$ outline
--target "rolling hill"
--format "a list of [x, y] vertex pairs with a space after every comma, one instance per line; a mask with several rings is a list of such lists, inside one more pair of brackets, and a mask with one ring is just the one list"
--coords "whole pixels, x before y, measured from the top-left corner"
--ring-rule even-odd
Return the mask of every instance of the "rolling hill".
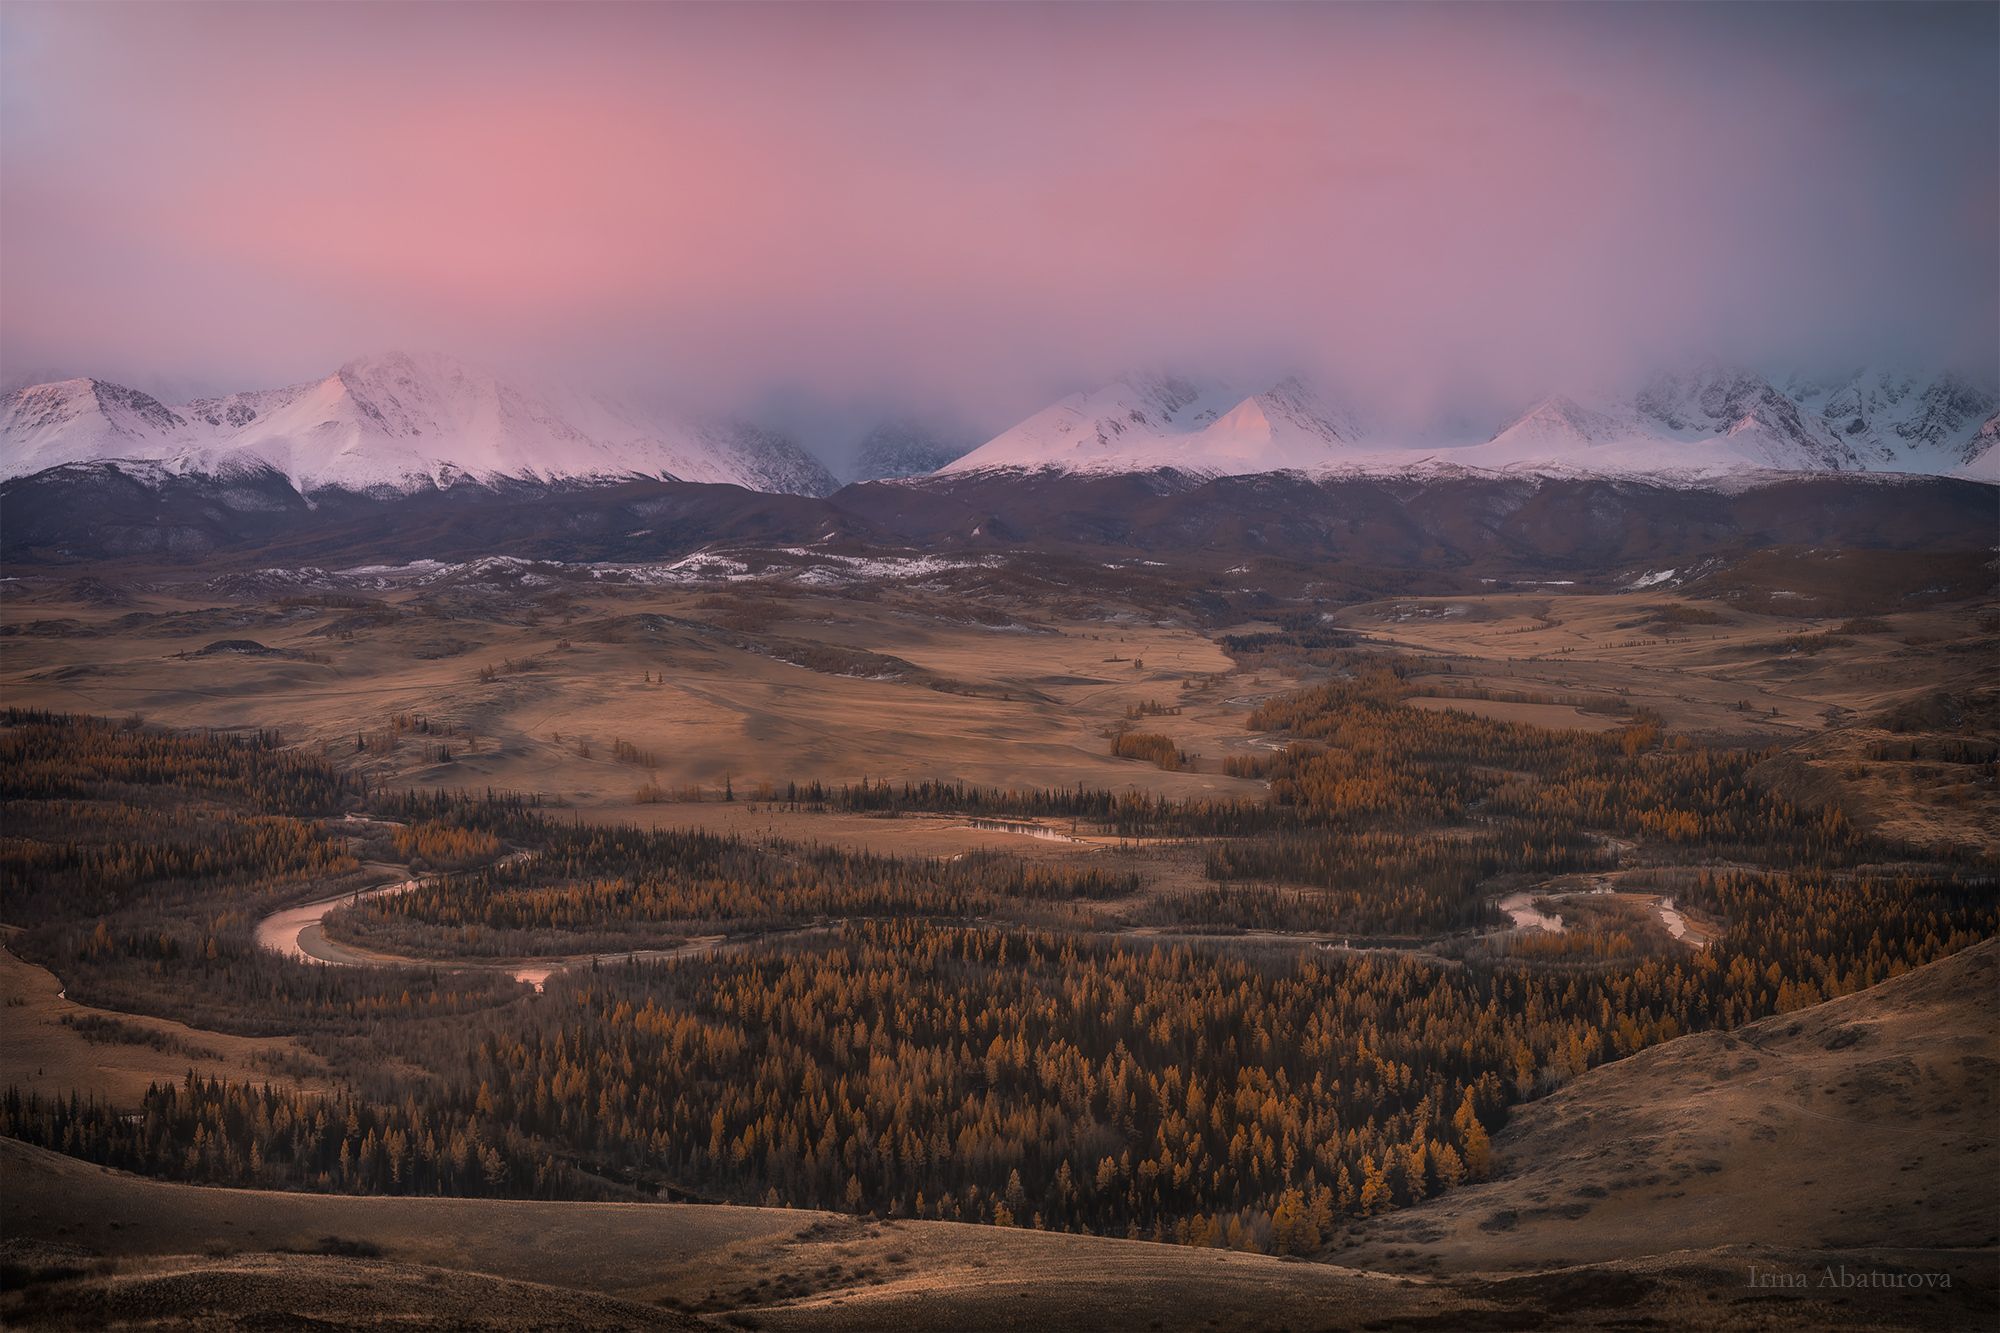
[[[1098, 1328], [1462, 1327], [1947, 1328], [1978, 1324], [1993, 1309], [1996, 1247], [1988, 1167], [1972, 1160], [2000, 1077], [1987, 1011], [2000, 968], [2000, 945], [1990, 941], [1870, 990], [1728, 1032], [1688, 1036], [1596, 1070], [1521, 1112], [1496, 1142], [1503, 1168], [1496, 1179], [1364, 1224], [1318, 1263], [1081, 1235], [718, 1205], [585, 1203], [357, 1197], [206, 1188], [147, 1180], [0, 1139], [8, 1293], [0, 1308], [11, 1327], [237, 1326], [243, 1318], [353, 1326], [389, 1320], [425, 1328], [465, 1321], [591, 1327], [866, 1329], [897, 1325], [1026, 1330], [1089, 1309]], [[1801, 1275], [1802, 1285], [1752, 1285], [1751, 1272]], [[1881, 1275], [1860, 1285], [1821, 1284], [1827, 1272]]]

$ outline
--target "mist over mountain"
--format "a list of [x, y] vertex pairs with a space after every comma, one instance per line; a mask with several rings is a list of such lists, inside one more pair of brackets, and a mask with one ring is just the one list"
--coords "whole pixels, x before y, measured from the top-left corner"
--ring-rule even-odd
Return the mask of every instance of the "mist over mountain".
[[[992, 471], [1114, 473], [1169, 469], [1205, 477], [1282, 471], [1392, 473], [1440, 466], [1485, 471], [1718, 479], [1745, 472], [1912, 472], [2000, 481], [2000, 455], [1992, 450], [2000, 392], [1957, 374], [1872, 369], [1779, 376], [1711, 360], [1649, 377], [1635, 390], [1555, 393], [1496, 419], [1469, 418], [1412, 426], [1377, 403], [1354, 402], [1298, 373], [1248, 383], [1170, 373], [1134, 373], [1062, 398], [984, 440], [938, 415], [888, 415], [862, 435], [838, 469], [858, 482]], [[838, 486], [833, 467], [751, 412], [703, 413], [665, 409], [571, 381], [531, 384], [439, 354], [395, 352], [353, 359], [327, 377], [279, 388], [245, 390], [174, 404], [105, 379], [81, 378], [27, 386], [0, 397], [0, 475], [21, 476], [67, 464], [130, 459], [179, 475], [223, 477], [270, 470], [303, 494], [332, 489], [366, 493], [506, 480], [551, 484], [646, 478], [733, 484], [760, 491], [823, 496]]]
[[858, 443], [853, 471], [856, 481], [901, 479], [936, 472], [973, 450], [980, 442], [975, 434], [963, 428], [905, 416], [885, 421], [871, 429]]

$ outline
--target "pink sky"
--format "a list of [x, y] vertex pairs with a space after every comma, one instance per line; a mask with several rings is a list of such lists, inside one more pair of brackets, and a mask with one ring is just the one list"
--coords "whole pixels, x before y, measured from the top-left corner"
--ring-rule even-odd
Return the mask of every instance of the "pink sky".
[[999, 6], [39, 5], [15, 0], [0, 17], [0, 369], [86, 368], [238, 384], [302, 379], [362, 351], [414, 343], [485, 357], [587, 361], [728, 398], [773, 390], [934, 395], [989, 409], [1141, 361], [1235, 369], [1294, 361], [1419, 397], [1536, 392], [1693, 350], [1788, 358], [1852, 355], [1992, 363], [1996, 332], [1996, 9], [1991, 6]]

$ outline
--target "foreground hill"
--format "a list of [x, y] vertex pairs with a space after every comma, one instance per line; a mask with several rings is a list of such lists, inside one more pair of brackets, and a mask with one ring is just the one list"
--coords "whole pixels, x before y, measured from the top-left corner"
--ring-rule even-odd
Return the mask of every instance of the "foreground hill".
[[[245, 1321], [362, 1325], [858, 1329], [890, 1327], [1041, 1328], [1078, 1321], [1104, 1328], [1461, 1327], [1964, 1328], [1991, 1316], [1996, 1284], [1990, 1165], [1980, 1160], [2000, 1070], [1988, 1012], [2000, 970], [2000, 942], [1989, 942], [1872, 990], [1725, 1034], [1689, 1036], [1596, 1071], [1521, 1113], [1499, 1140], [1503, 1177], [1377, 1221], [1327, 1264], [1077, 1235], [731, 1206], [563, 1203], [332, 1196], [199, 1188], [137, 1178], [0, 1139], [8, 1293], [0, 1309], [9, 1326], [247, 1326]], [[1827, 1270], [1887, 1275], [1866, 1285], [1819, 1286]], [[1802, 1287], [1751, 1286], [1751, 1271], [1805, 1275]]]
[[1965, 1278], [1944, 1293], [1743, 1291], [1744, 1265], [1811, 1265], [1825, 1257], [1773, 1249], [1678, 1252], [1507, 1276], [1402, 1276], [1231, 1251], [938, 1222], [882, 1221], [803, 1211], [680, 1204], [609, 1204], [341, 1197], [211, 1189], [144, 1180], [0, 1139], [0, 1173], [8, 1184], [3, 1261], [9, 1273], [0, 1313], [9, 1327], [420, 1327], [766, 1328], [800, 1330], [1096, 1328], [1594, 1328], [1631, 1320], [1706, 1328], [1961, 1327], [1984, 1298]]
[[2000, 1032], [1994, 1024], [1994, 997], [2000, 990], [2000, 941], [1989, 941], [1880, 986], [1728, 1032], [1690, 1035], [1591, 1071], [1550, 1097], [1523, 1107], [1495, 1143], [1502, 1164], [1500, 1177], [1376, 1221], [1335, 1257], [1355, 1265], [1440, 1270], [1544, 1268], [1678, 1248], [1773, 1246], [1839, 1255], [1894, 1241], [1901, 1261], [1914, 1268], [1948, 1268], [1973, 1259], [1991, 1285], [2000, 1256], [1991, 1129], [2000, 1104]]

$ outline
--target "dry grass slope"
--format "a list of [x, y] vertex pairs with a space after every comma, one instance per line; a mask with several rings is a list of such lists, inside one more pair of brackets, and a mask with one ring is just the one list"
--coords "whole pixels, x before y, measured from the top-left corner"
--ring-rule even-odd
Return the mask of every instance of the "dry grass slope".
[[0, 943], [0, 1012], [4, 1012], [4, 1039], [0, 1039], [0, 1085], [48, 1095], [97, 1095], [119, 1105], [137, 1105], [149, 1083], [178, 1081], [191, 1069], [204, 1077], [297, 1085], [302, 1081], [289, 1071], [316, 1069], [320, 1064], [289, 1037], [257, 1038], [215, 1032], [164, 1019], [99, 1010], [66, 998], [60, 981], [45, 968], [25, 962]]
[[[1686, 1037], [1594, 1072], [1523, 1112], [1500, 1138], [1503, 1177], [1375, 1222], [1325, 1264], [1075, 1235], [726, 1206], [368, 1198], [207, 1189], [141, 1179], [0, 1140], [9, 1275], [0, 1318], [10, 1325], [248, 1327], [308, 1317], [325, 1325], [667, 1327], [692, 1314], [714, 1327], [859, 1330], [891, 1327], [1019, 1330], [1088, 1322], [1100, 1328], [1504, 1328], [1662, 1325], [1701, 1328], [1966, 1328], [1990, 1319], [1996, 1299], [1993, 1169], [1982, 1157], [2000, 1084], [2000, 1041], [1991, 1024], [2000, 942], [1989, 942], [1872, 990], [1726, 1033]], [[1852, 1272], [1950, 1275], [1949, 1289], [1822, 1288], [1818, 1276], [1841, 1266]], [[1804, 1289], [1754, 1289], [1751, 1271], [1802, 1275]]]
[[2000, 987], [2000, 941], [1989, 941], [1875, 988], [1736, 1030], [1684, 1037], [1591, 1072], [1548, 1098], [1523, 1108], [1497, 1140], [1502, 1176], [1375, 1222], [1334, 1256], [1341, 1262], [1418, 1271], [1537, 1269], [1675, 1249], [1773, 1247], [1819, 1256], [1819, 1264], [1894, 1244], [1887, 1258], [1916, 1268], [1961, 1269], [1991, 1292], [2000, 1247], [1991, 1128], [2000, 1103], [2000, 1035], [1993, 1004]]
[[172, 1257], [132, 1263], [61, 1286], [30, 1286], [8, 1304], [9, 1327], [125, 1329], [198, 1328], [267, 1329], [394, 1327], [417, 1330], [461, 1330], [470, 1327], [595, 1330], [696, 1329], [708, 1327], [694, 1316], [574, 1290], [378, 1260], [320, 1255], [261, 1254], [210, 1258]]

